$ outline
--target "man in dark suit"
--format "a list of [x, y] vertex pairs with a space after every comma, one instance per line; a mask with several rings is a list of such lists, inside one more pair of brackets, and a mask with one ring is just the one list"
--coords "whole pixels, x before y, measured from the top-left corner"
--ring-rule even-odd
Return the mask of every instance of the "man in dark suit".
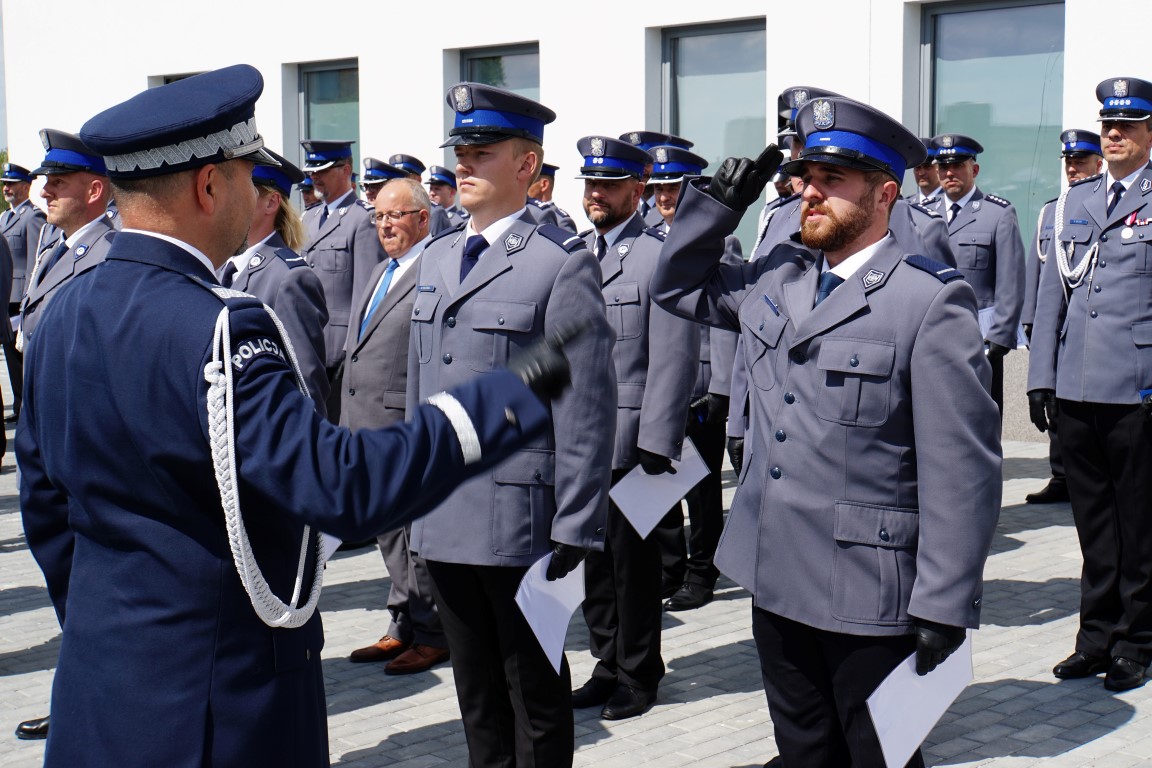
[[[549, 414], [539, 398], [558, 397], [566, 379], [564, 356], [556, 348], [535, 348], [511, 370], [494, 372], [410, 410], [407, 424], [353, 434], [324, 420], [299, 388], [299, 372], [285, 360], [274, 316], [251, 296], [219, 286], [213, 273], [244, 243], [253, 215], [252, 165], [272, 164], [256, 126], [253, 109], [264, 84], [257, 69], [239, 64], [148, 90], [86, 121], [79, 136], [104, 158], [125, 223], [102, 264], [60, 290], [28, 348], [27, 401], [17, 432], [23, 522], [29, 548], [43, 570], [64, 633], [52, 692], [53, 718], [44, 761], [47, 768], [82, 765], [327, 765], [329, 757], [321, 663], [322, 631], [316, 608], [322, 564], [312, 526], [341, 538], [362, 537], [407, 521], [547, 429]], [[69, 354], [42, 354], [50, 343]]]
[[446, 99], [456, 116], [446, 145], [454, 148], [460, 197], [471, 216], [466, 226], [432, 241], [420, 258], [409, 355], [408, 406], [449, 384], [501, 365], [511, 354], [543, 337], [577, 324], [587, 330], [564, 349], [572, 361], [573, 390], [550, 403], [554, 429], [486, 475], [467, 483], [412, 527], [411, 549], [427, 560], [451, 655], [471, 767], [564, 768], [572, 764], [574, 745], [570, 672], [565, 660], [557, 674], [515, 602], [515, 592], [529, 567], [548, 555], [550, 579], [571, 573], [588, 551], [603, 549], [617, 399], [611, 354], [614, 336], [606, 319], [599, 264], [580, 238], [557, 227], [539, 226], [526, 209], [527, 188], [539, 172], [544, 127], [556, 114], [533, 100], [487, 85], [464, 83], [450, 88]]
[[305, 262], [298, 252], [304, 237], [303, 225], [290, 200], [292, 185], [305, 179], [303, 172], [279, 154], [266, 149], [279, 163], [279, 167], [255, 166], [252, 179], [259, 195], [248, 237], [249, 248], [228, 261], [221, 270], [221, 284], [257, 297], [276, 312], [290, 340], [309, 393], [321, 415], [326, 415], [330, 386], [325, 364], [326, 357], [324, 331], [329, 318], [321, 279]]
[[[887, 229], [905, 170], [923, 161], [924, 146], [895, 120], [868, 106], [845, 98], [819, 97], [801, 106], [796, 120], [802, 154], [782, 169], [804, 180], [801, 244], [784, 242], [764, 258], [735, 268], [720, 264], [721, 242], [761, 193], [781, 155], [771, 146], [757, 161], [729, 158], [709, 182], [687, 186], [653, 282], [653, 293], [663, 306], [704, 322], [742, 331], [752, 385], [752, 444], [715, 561], [722, 571], [753, 593], [752, 623], [777, 744], [784, 766], [884, 765], [884, 756], [867, 710], [866, 698], [894, 668], [915, 653], [917, 672], [927, 674], [956, 649], [979, 620], [983, 569], [999, 515], [1001, 455], [995, 405], [987, 390], [991, 372], [982, 349], [973, 290], [953, 269], [919, 255], [906, 255]], [[918, 751], [909, 765], [924, 765]]]
[[1152, 257], [1152, 82], [1119, 76], [1100, 82], [1095, 93], [1100, 103], [1101, 145], [1108, 172], [1070, 185], [1056, 204], [1053, 261], [1042, 272], [1032, 336], [1028, 381], [1031, 420], [1043, 432], [1054, 417], [1058, 425], [1069, 496], [1083, 557], [1079, 627], [1073, 653], [1054, 667], [1053, 674], [1062, 679], [1089, 677], [1106, 671], [1104, 686], [1120, 692], [1143, 685], [1152, 656], [1152, 474], [1148, 469], [1152, 462], [1152, 329], [1148, 283]]
[[[340, 424], [353, 430], [383, 427], [404, 419], [407, 384], [407, 365], [418, 261], [428, 241], [431, 203], [421, 184], [409, 177], [385, 182], [375, 199], [377, 232], [388, 258], [374, 269], [359, 303], [354, 307], [346, 347], [346, 364]], [[387, 661], [385, 674], [408, 674], [422, 672], [450, 658], [432, 593], [426, 562], [410, 553], [410, 528], [401, 527], [376, 536], [391, 582], [386, 604], [392, 618], [386, 634], [374, 644], [351, 651], [351, 662]]]
[[[27, 290], [27, 279], [32, 269], [40, 242], [41, 231], [46, 221], [45, 213], [29, 200], [30, 186], [36, 175], [21, 166], [11, 163], [5, 163], [0, 181], [3, 185], [3, 194], [9, 209], [0, 216], [0, 228], [7, 242], [12, 258], [12, 272], [11, 289], [8, 295], [8, 317], [19, 315], [22, 300]], [[21, 406], [23, 383], [23, 365], [20, 351], [15, 348], [15, 337], [3, 343], [3, 348], [13, 394], [13, 414], [4, 421], [10, 423], [17, 422]]]

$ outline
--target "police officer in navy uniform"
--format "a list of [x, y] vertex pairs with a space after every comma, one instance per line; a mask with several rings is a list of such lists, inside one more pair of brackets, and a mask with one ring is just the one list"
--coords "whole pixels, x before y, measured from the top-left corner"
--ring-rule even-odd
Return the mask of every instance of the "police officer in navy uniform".
[[540, 201], [542, 209], [554, 213], [555, 225], [576, 233], [578, 229], [575, 222], [567, 212], [556, 205], [553, 199], [556, 172], [560, 169], [557, 166], [543, 162], [540, 175], [529, 189], [529, 198]]
[[[329, 757], [321, 662], [322, 628], [315, 610], [321, 564], [310, 525], [342, 538], [362, 537], [409, 519], [547, 429], [548, 413], [538, 398], [556, 396], [566, 376], [562, 352], [547, 347], [410, 411], [408, 423], [385, 430], [350, 433], [324, 420], [301, 391], [273, 318], [259, 300], [217, 285], [214, 272], [244, 243], [256, 198], [251, 181], [252, 165], [276, 162], [265, 151], [252, 114], [263, 80], [253, 67], [237, 65], [150, 89], [90, 119], [79, 132], [83, 142], [103, 156], [127, 230], [117, 235], [103, 263], [60, 290], [28, 346], [27, 402], [17, 433], [23, 519], [28, 545], [44, 572], [63, 630], [45, 765], [327, 765]], [[304, 578], [295, 597], [292, 587], [302, 566]], [[40, 354], [50, 345], [69, 354]]]
[[1152, 652], [1152, 534], [1152, 433], [1148, 421], [1152, 406], [1152, 323], [1148, 318], [1148, 282], [1152, 259], [1152, 83], [1129, 76], [1104, 79], [1097, 87], [1102, 150], [1108, 173], [1072, 184], [1057, 200], [1052, 260], [1042, 272], [1032, 336], [1028, 382], [1031, 419], [1042, 432], [1057, 421], [1071, 505], [1083, 557], [1080, 618], [1074, 653], [1053, 668], [1057, 678], [1080, 678], [1107, 672], [1104, 686], [1119, 692], [1143, 685]]
[[[397, 153], [389, 157], [389, 164], [405, 173], [408, 177], [420, 183], [427, 167], [417, 158], [407, 154]], [[455, 222], [443, 206], [433, 204], [431, 212], [431, 233], [434, 237], [457, 226], [459, 222]]]
[[[730, 381], [738, 336], [734, 331], [695, 324], [698, 339], [698, 367], [689, 410], [687, 433], [708, 468], [708, 474], [684, 497], [690, 523], [690, 535], [686, 546], [683, 529], [683, 513], [677, 505], [652, 535], [672, 531], [671, 541], [664, 553], [665, 608], [670, 611], [692, 610], [711, 602], [719, 572], [714, 563], [715, 552], [723, 526], [723, 507], [722, 468], [725, 446], [726, 423], [729, 409]], [[654, 160], [649, 184], [654, 190], [653, 201], [663, 218], [663, 231], [668, 232], [673, 225], [682, 185], [687, 178], [700, 175], [708, 164], [704, 158], [688, 150], [674, 146], [658, 146], [648, 151]], [[725, 238], [725, 252], [721, 263], [740, 265], [743, 261], [740, 242], [733, 234]]]
[[455, 173], [448, 169], [434, 164], [428, 168], [429, 177], [427, 181], [429, 197], [434, 204], [443, 208], [447, 213], [454, 227], [466, 221], [469, 215], [459, 204], [457, 200], [457, 183]]
[[[595, 228], [584, 235], [586, 244], [600, 261], [603, 299], [615, 336], [613, 359], [617, 380], [616, 436], [612, 459], [612, 479], [615, 484], [638, 465], [648, 474], [665, 474], [682, 453], [687, 413], [698, 357], [699, 335], [695, 324], [672, 315], [651, 301], [649, 288], [663, 242], [662, 231], [647, 229], [637, 209], [642, 189], [640, 180], [651, 159], [645, 151], [629, 143], [603, 136], [586, 136], [576, 146], [584, 161], [578, 177], [584, 180], [583, 208]], [[602, 706], [601, 717], [612, 721], [642, 714], [655, 702], [659, 683], [665, 672], [660, 652], [661, 613], [661, 545], [656, 535], [642, 538], [615, 504], [610, 502], [604, 551], [589, 553], [585, 573], [586, 596], [582, 607], [589, 629], [591, 654], [599, 660], [590, 679], [572, 694], [574, 708]]]
[[306, 243], [300, 253], [320, 277], [329, 314], [324, 336], [326, 355], [325, 364], [331, 386], [326, 410], [329, 418], [338, 423], [344, 349], [351, 308], [356, 302], [372, 269], [385, 258], [372, 222], [373, 206], [357, 198], [352, 182], [352, 141], [329, 141], [307, 140], [302, 142], [305, 152], [304, 172], [311, 177], [315, 191], [325, 204], [306, 210], [303, 215]]
[[[0, 231], [4, 236], [10, 251], [13, 266], [7, 314], [10, 318], [19, 314], [21, 302], [27, 290], [27, 279], [33, 267], [42, 229], [46, 221], [45, 212], [29, 201], [29, 191], [35, 175], [24, 167], [11, 163], [5, 163], [0, 181], [3, 185], [3, 194], [9, 209], [0, 215]], [[21, 354], [15, 347], [15, 336], [11, 334], [11, 340], [3, 342], [4, 354], [13, 394], [13, 415], [4, 420], [9, 423], [16, 423], [21, 408], [23, 381], [23, 366]]]
[[463, 82], [451, 88], [445, 98], [455, 117], [446, 146], [453, 147], [462, 203], [472, 215], [464, 228], [433, 239], [421, 256], [413, 311], [408, 380], [409, 405], [452, 383], [499, 366], [514, 351], [574, 322], [588, 329], [565, 349], [572, 363], [573, 391], [550, 403], [554, 429], [486, 475], [469, 482], [412, 527], [411, 550], [427, 560], [452, 660], [471, 766], [571, 766], [574, 746], [570, 672], [565, 661], [557, 675], [513, 599], [527, 568], [551, 553], [548, 577], [564, 576], [577, 566], [589, 550], [603, 550], [617, 398], [611, 355], [614, 336], [606, 317], [599, 264], [580, 238], [556, 227], [540, 226], [526, 209], [527, 189], [539, 172], [544, 127], [556, 114], [533, 100], [487, 85]]
[[[1001, 457], [996, 407], [987, 390], [991, 372], [982, 348], [973, 290], [953, 268], [904, 251], [888, 232], [888, 215], [906, 168], [922, 163], [925, 152], [917, 137], [877, 110], [849, 99], [820, 97], [801, 107], [796, 121], [805, 149], [783, 170], [804, 180], [801, 242], [780, 243], [767, 257], [735, 268], [719, 264], [722, 237], [736, 227], [746, 207], [757, 201], [780, 156], [772, 146], [756, 161], [728, 159], [709, 183], [687, 186], [652, 286], [658, 302], [688, 317], [742, 331], [753, 385], [751, 444], [716, 559], [720, 569], [753, 593], [753, 628], [780, 755], [785, 766], [884, 765], [865, 700], [892, 670], [914, 652], [918, 672], [925, 675], [962, 643], [966, 627], [978, 626], [983, 570], [999, 514]], [[918, 752], [909, 765], [924, 765]]]
[[[1036, 234], [1032, 240], [1026, 267], [1026, 288], [1021, 320], [1026, 337], [1031, 339], [1035, 316], [1037, 293], [1042, 273], [1052, 253], [1052, 242], [1055, 226], [1055, 205], [1057, 198], [1044, 203], [1038, 216]], [[1080, 129], [1070, 129], [1061, 133], [1060, 139], [1066, 179], [1071, 184], [1100, 173], [1104, 164], [1099, 133]], [[1051, 475], [1049, 482], [1042, 490], [1026, 495], [1025, 502], [1031, 504], [1063, 503], [1069, 500], [1064, 466], [1060, 448], [1057, 423], [1053, 420], [1049, 424], [1048, 433], [1050, 444], [1049, 456]]]
[[374, 204], [375, 198], [383, 184], [392, 179], [409, 177], [408, 172], [372, 157], [363, 157], [364, 172], [362, 180], [359, 185], [364, 194], [366, 202]]
[[304, 238], [303, 223], [289, 200], [292, 186], [305, 178], [301, 170], [279, 154], [266, 149], [269, 154], [280, 163], [279, 167], [264, 165], [255, 166], [252, 175], [258, 197], [246, 250], [230, 259], [221, 269], [221, 285], [253, 295], [275, 310], [292, 344], [310, 395], [321, 415], [325, 415], [330, 386], [325, 364], [326, 359], [324, 330], [328, 320], [328, 310], [320, 278], [298, 253]]
[[974, 138], [949, 132], [932, 138], [944, 194], [936, 204], [936, 211], [946, 219], [956, 266], [973, 287], [977, 297], [988, 358], [992, 366], [992, 395], [1003, 414], [1003, 358], [1017, 345], [1025, 288], [1025, 261], [1022, 238], [1015, 209], [1007, 199], [982, 192], [974, 182], [981, 168], [975, 159], [984, 149]]

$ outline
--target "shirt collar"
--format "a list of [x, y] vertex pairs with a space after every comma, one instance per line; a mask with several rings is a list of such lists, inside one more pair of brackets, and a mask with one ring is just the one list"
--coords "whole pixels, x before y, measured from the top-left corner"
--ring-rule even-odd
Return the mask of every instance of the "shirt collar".
[[104, 215], [102, 214], [86, 224], [78, 230], [71, 236], [65, 239], [65, 242], [69, 248], [73, 247], [77, 242], [99, 222], [104, 218]]
[[834, 267], [829, 268], [826, 260], [823, 261], [821, 272], [830, 271], [846, 281], [859, 271], [885, 242], [893, 237], [889, 231], [883, 238], [848, 257]]
[[474, 219], [469, 219], [468, 231], [473, 234], [481, 234], [490, 246], [500, 240], [508, 229], [512, 226], [515, 221], [520, 218], [527, 208], [523, 207], [512, 214], [496, 221], [491, 224], [482, 232], [476, 233], [473, 224]]
[[205, 254], [193, 246], [185, 242], [170, 236], [156, 232], [129, 228], [126, 228], [121, 231], [149, 236], [163, 240], [186, 251], [204, 266], [210, 274], [215, 275], [216, 271], [211, 262]]

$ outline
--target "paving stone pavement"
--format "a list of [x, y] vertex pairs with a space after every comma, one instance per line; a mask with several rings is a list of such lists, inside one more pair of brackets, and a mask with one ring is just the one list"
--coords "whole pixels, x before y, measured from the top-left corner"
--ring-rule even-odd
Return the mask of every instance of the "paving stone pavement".
[[[1152, 766], [1152, 686], [1122, 694], [1106, 692], [1100, 679], [1058, 682], [1050, 675], [1051, 666], [1071, 651], [1076, 625], [1080, 557], [1068, 505], [1027, 506], [1023, 496], [1043, 486], [1048, 476], [1045, 443], [1006, 442], [1004, 472], [1004, 507], [986, 571], [984, 626], [975, 636], [975, 679], [929, 736], [925, 748], [928, 765], [1012, 767], [1042, 763], [1051, 768]], [[641, 718], [615, 723], [600, 720], [595, 709], [576, 712], [576, 767], [633, 768], [638, 765], [757, 768], [776, 753], [771, 722], [766, 712], [750, 625], [750, 597], [745, 591], [722, 579], [714, 602], [697, 611], [665, 615], [662, 652], [668, 669], [655, 708]], [[387, 624], [384, 600], [389, 583], [380, 557], [373, 548], [338, 554], [329, 567], [321, 604], [328, 637], [324, 653], [332, 764], [338, 766], [409, 768], [467, 765], [466, 749], [457, 709], [450, 664], [417, 676], [388, 677], [379, 666], [347, 663], [348, 652], [381, 636]], [[15, 740], [13, 729], [19, 721], [46, 713], [60, 635], [40, 574], [23, 540], [12, 457], [8, 454], [0, 474], [0, 766], [35, 766], [42, 761], [43, 743]], [[577, 685], [592, 672], [585, 627], [578, 611], [568, 631], [567, 653]], [[726, 496], [734, 490], [729, 471]]]

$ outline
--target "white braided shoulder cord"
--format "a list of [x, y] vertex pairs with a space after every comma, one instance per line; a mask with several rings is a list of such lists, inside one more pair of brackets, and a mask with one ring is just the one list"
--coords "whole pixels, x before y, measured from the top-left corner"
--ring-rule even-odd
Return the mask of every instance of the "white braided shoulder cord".
[[1040, 264], [1045, 264], [1048, 254], [1044, 253], [1040, 245], [1044, 213], [1046, 206], [1042, 206], [1039, 213], [1035, 232], [1036, 232], [1036, 246], [1037, 256]]
[[[231, 364], [232, 350], [230, 335], [229, 310], [225, 307], [218, 316], [214, 333], [212, 362], [205, 366], [204, 375], [209, 385], [207, 405], [211, 448], [214, 467], [223, 506], [230, 547], [237, 572], [259, 618], [270, 627], [297, 628], [306, 623], [314, 613], [322, 587], [324, 561], [319, 555], [318, 541], [315, 572], [310, 593], [306, 604], [297, 608], [303, 583], [303, 574], [311, 532], [309, 526], [304, 528], [293, 593], [290, 603], [283, 602], [273, 593], [257, 563], [241, 515], [236, 477], [233, 368]], [[264, 306], [277, 329], [300, 390], [307, 396], [308, 391], [292, 345], [279, 320], [271, 308]], [[224, 289], [213, 289], [221, 297], [247, 296], [241, 292]]]
[[1099, 241], [1093, 243], [1091, 247], [1074, 267], [1071, 263], [1075, 249], [1075, 242], [1067, 248], [1061, 238], [1064, 227], [1064, 209], [1067, 197], [1071, 188], [1069, 187], [1062, 192], [1056, 203], [1054, 243], [1058, 264], [1063, 281], [1066, 299], [1071, 290], [1081, 286], [1086, 276], [1090, 275], [1094, 270], [1099, 247]]

